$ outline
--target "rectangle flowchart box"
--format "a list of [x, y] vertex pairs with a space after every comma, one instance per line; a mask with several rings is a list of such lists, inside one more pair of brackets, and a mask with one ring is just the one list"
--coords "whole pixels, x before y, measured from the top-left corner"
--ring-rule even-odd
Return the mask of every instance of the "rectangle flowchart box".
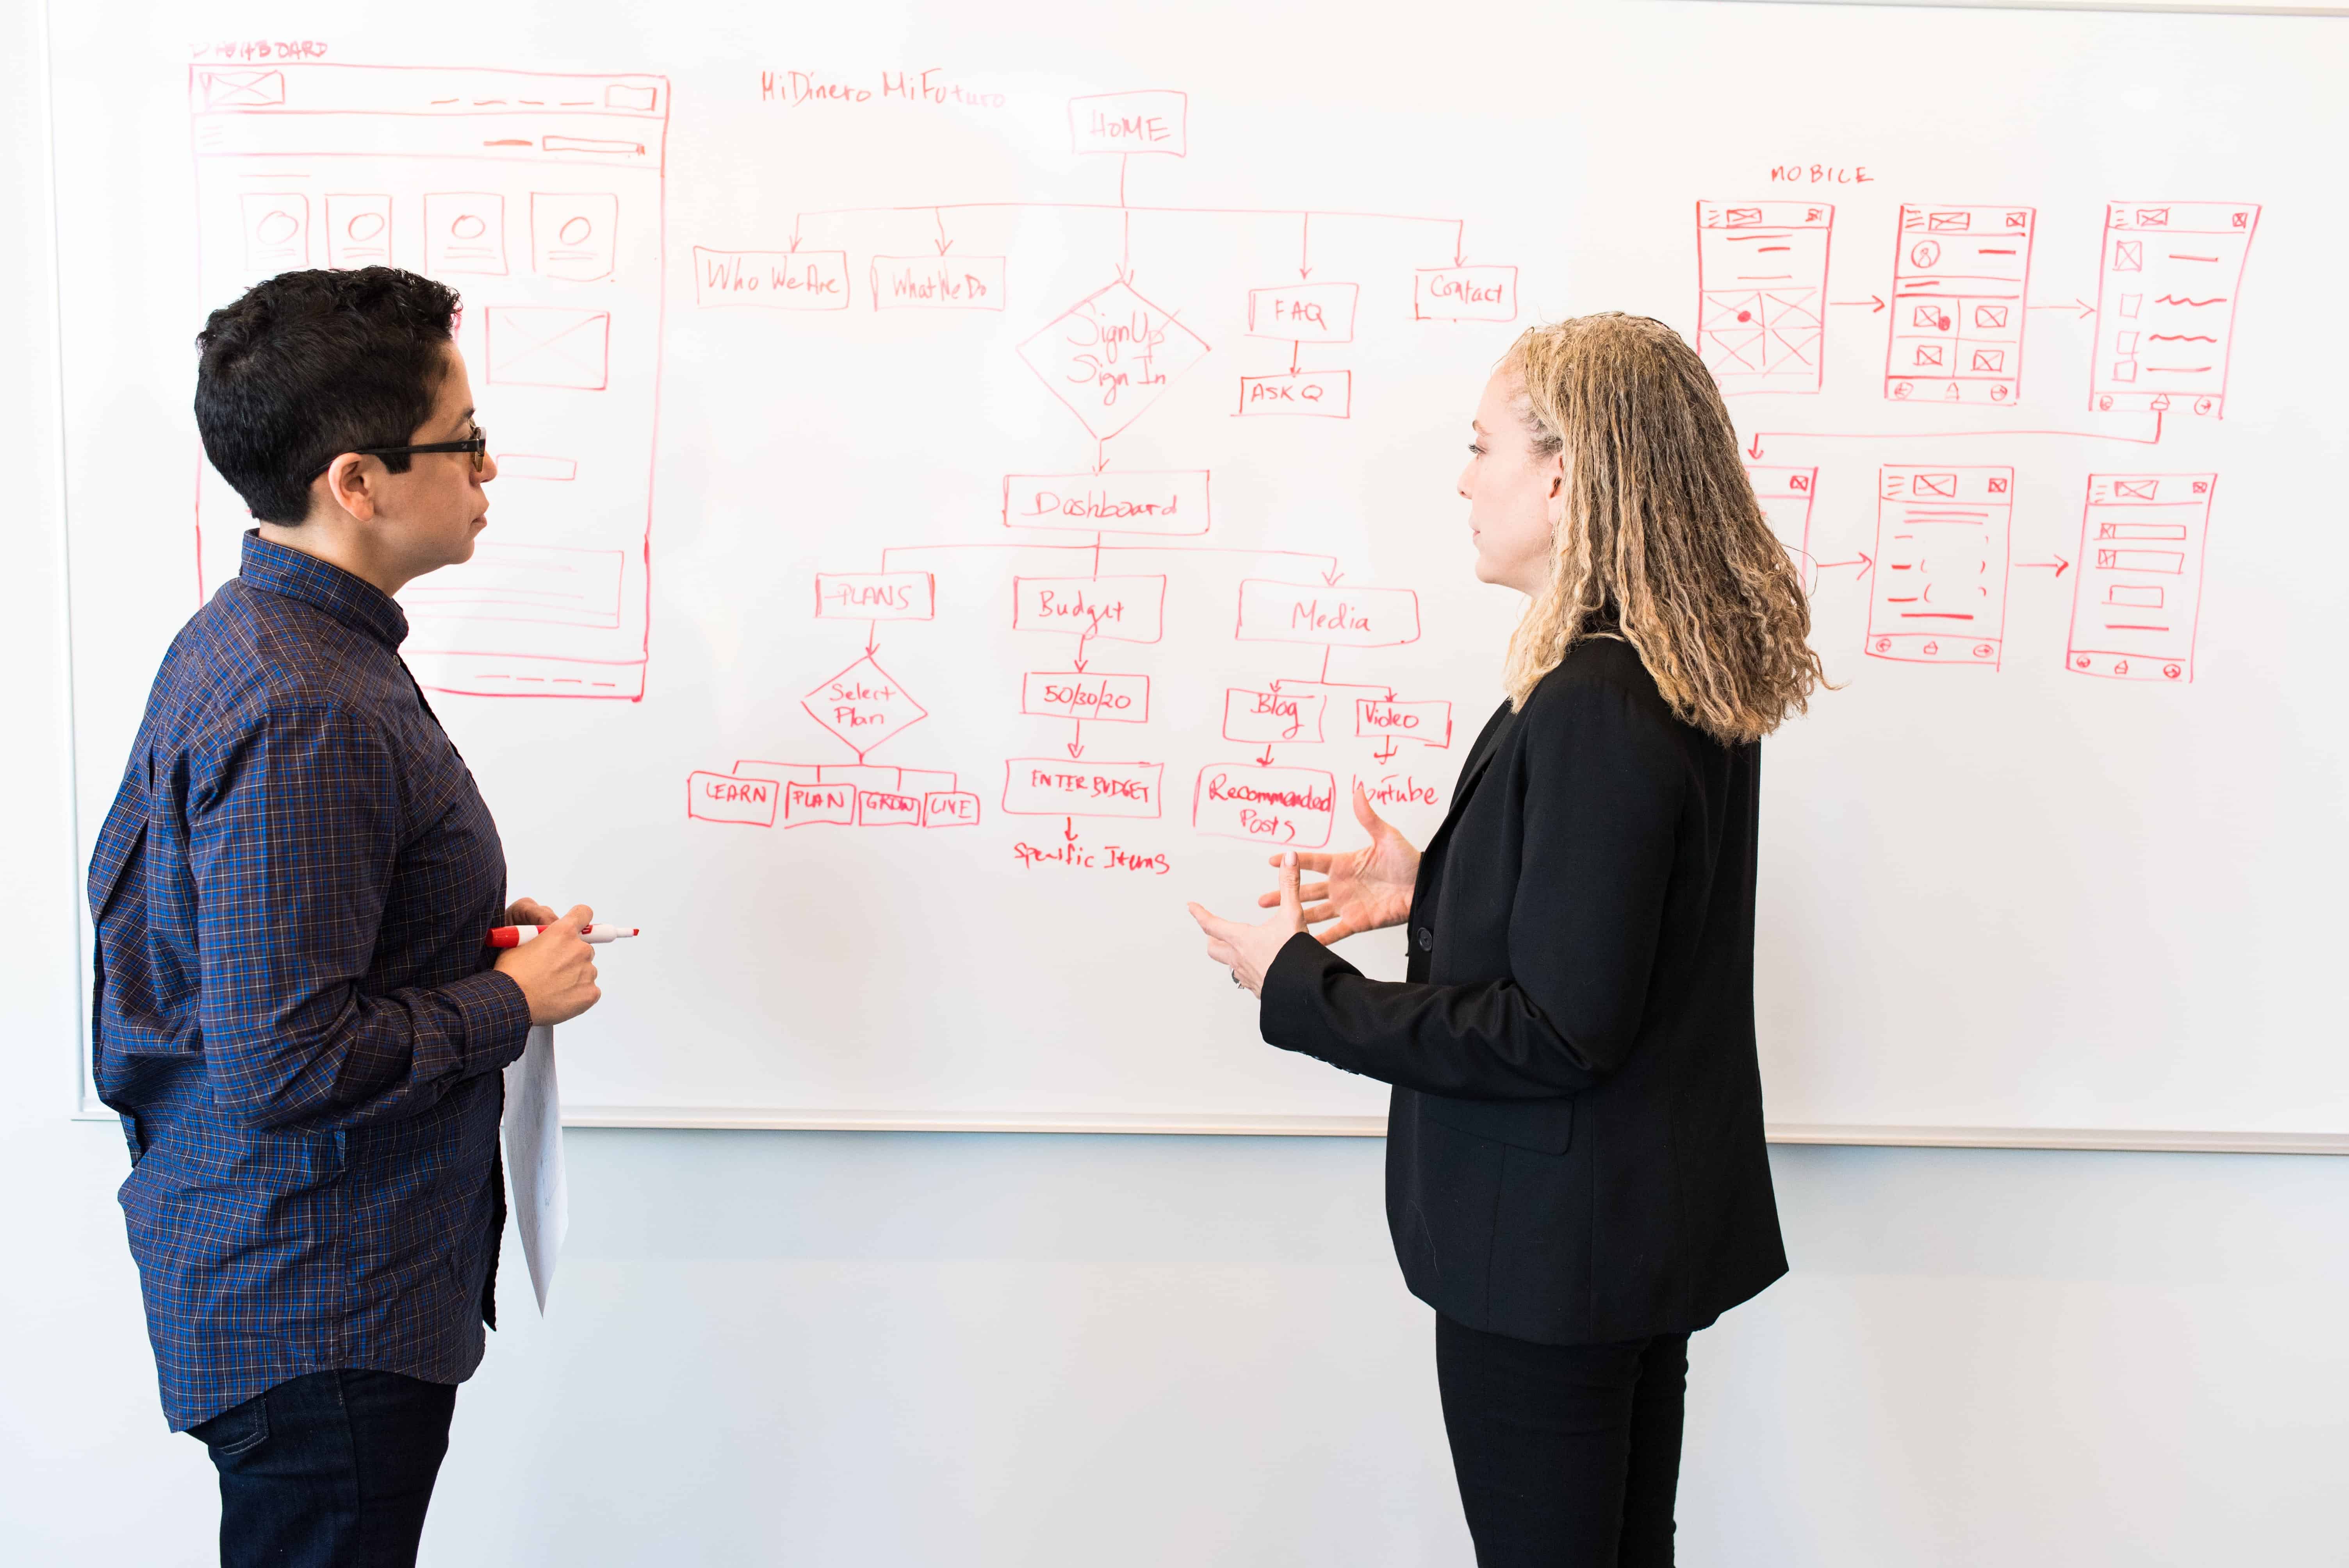
[[1064, 758], [1015, 758], [1007, 760], [1003, 810], [1013, 815], [1159, 818], [1162, 814], [1162, 763], [1076, 761]]
[[868, 573], [818, 573], [815, 579], [818, 617], [864, 620], [930, 620], [935, 614], [935, 575], [921, 572]]
[[1285, 847], [1319, 848], [1329, 842], [1336, 800], [1333, 775], [1322, 770], [1240, 762], [1209, 765], [1200, 770], [1195, 790], [1194, 826], [1197, 831]]
[[1068, 101], [1072, 151], [1080, 153], [1155, 154], [1186, 156], [1187, 97], [1183, 91], [1153, 89], [1075, 97]]
[[1350, 371], [1304, 371], [1240, 377], [1240, 416], [1280, 416], [1343, 418], [1350, 417]]
[[1223, 733], [1225, 739], [1248, 743], [1318, 743], [1323, 738], [1322, 723], [1327, 696], [1242, 688], [1226, 688]]
[[1078, 672], [1030, 672], [1023, 677], [1022, 713], [1032, 716], [1064, 717], [1082, 721], [1143, 723], [1148, 720], [1150, 681], [1147, 676], [1121, 674], [1092, 674]]
[[1359, 286], [1350, 283], [1301, 283], [1249, 290], [1247, 328], [1248, 335], [1311, 344], [1352, 343]]
[[923, 821], [923, 796], [901, 791], [864, 789], [858, 791], [858, 824], [864, 827], [900, 826], [920, 827]]
[[1413, 306], [1414, 319], [1507, 322], [1516, 319], [1517, 309], [1517, 269], [1512, 265], [1463, 265], [1421, 270], [1414, 273]]
[[787, 780], [781, 785], [782, 799], [781, 825], [788, 828], [821, 823], [848, 826], [857, 822], [859, 788], [851, 783], [803, 783]]
[[1448, 748], [1451, 733], [1451, 703], [1442, 700], [1406, 702], [1364, 697], [1355, 701], [1355, 736], [1361, 738], [1395, 738], [1417, 741], [1438, 748]]
[[1005, 307], [1005, 258], [950, 254], [924, 256], [874, 256], [871, 268], [874, 309], [983, 310], [1000, 311]]
[[688, 775], [688, 817], [700, 820], [773, 827], [781, 788], [778, 781], [758, 778], [744, 778], [696, 770]]
[[1118, 576], [1092, 578], [1014, 578], [1015, 630], [1071, 632], [1085, 637], [1139, 643], [1156, 643], [1162, 634], [1164, 597], [1166, 579], [1163, 576]]
[[975, 826], [981, 820], [979, 798], [974, 793], [947, 790], [926, 791], [923, 797], [924, 826], [929, 828]]
[[846, 310], [851, 300], [847, 253], [843, 251], [727, 251], [694, 246], [696, 304], [698, 308], [745, 307], [791, 311]]
[[1210, 526], [1208, 470], [1117, 471], [1097, 473], [1004, 476], [1002, 519], [1009, 528], [1059, 528], [1085, 531], [1179, 535], [1206, 534]]
[[1290, 583], [1252, 579], [1241, 583], [1236, 636], [1238, 640], [1305, 643], [1336, 646], [1389, 646], [1415, 642], [1421, 634], [1416, 593], [1409, 590]]

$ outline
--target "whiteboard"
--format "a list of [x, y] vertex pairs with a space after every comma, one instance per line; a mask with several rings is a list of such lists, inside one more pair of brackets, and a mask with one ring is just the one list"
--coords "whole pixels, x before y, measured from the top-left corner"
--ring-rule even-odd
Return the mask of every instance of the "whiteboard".
[[[1767, 744], [1757, 991], [1770, 1119], [1780, 1137], [2322, 1147], [2349, 1132], [2349, 1061], [2328, 996], [2344, 864], [2338, 689], [2344, 405], [2331, 305], [2349, 238], [2325, 155], [2344, 143], [2342, 30], [2320, 20], [1584, 1], [1435, 18], [1414, 7], [956, 8], [567, 7], [558, 22], [514, 6], [60, 6], [50, 15], [80, 823], [96, 830], [163, 645], [233, 563], [241, 509], [202, 465], [187, 408], [202, 312], [282, 267], [392, 262], [442, 275], [467, 297], [460, 336], [502, 469], [480, 558], [410, 588], [409, 654], [502, 823], [516, 891], [644, 924], [647, 936], [604, 957], [608, 999], [565, 1035], [564, 1079], [581, 1119], [677, 1124], [1376, 1131], [1384, 1090], [1259, 1043], [1251, 1003], [1203, 960], [1184, 902], [1246, 909], [1272, 846], [1351, 842], [1341, 802], [1359, 778], [1423, 841], [1496, 689], [1514, 596], [1474, 583], [1454, 478], [1482, 378], [1526, 324], [1604, 307], [1656, 315], [1692, 336], [1725, 386], [1765, 507], [1803, 566], [1834, 691]], [[1401, 973], [1386, 933], [1350, 944], [1371, 974]]]

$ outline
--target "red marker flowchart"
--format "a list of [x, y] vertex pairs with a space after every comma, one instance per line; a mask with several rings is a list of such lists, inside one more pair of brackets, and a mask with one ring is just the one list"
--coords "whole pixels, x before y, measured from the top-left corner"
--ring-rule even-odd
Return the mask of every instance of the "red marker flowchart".
[[[815, 577], [813, 617], [843, 625], [843, 665], [808, 689], [800, 705], [838, 744], [838, 755], [786, 761], [746, 757], [688, 774], [687, 814], [696, 821], [771, 828], [969, 827], [990, 815], [1035, 820], [1038, 842], [1018, 841], [1013, 853], [1026, 865], [1164, 875], [1167, 854], [1121, 841], [1183, 820], [1197, 833], [1286, 848], [1325, 847], [1354, 782], [1380, 801], [1433, 804], [1437, 791], [1397, 764], [1452, 747], [1452, 704], [1361, 676], [1382, 651], [1408, 647], [1423, 635], [1414, 590], [1350, 582], [1337, 556], [1217, 542], [1215, 476], [1206, 469], [1123, 469], [1109, 446], [1216, 352], [1206, 325], [1143, 288], [1134, 261], [1135, 221], [1294, 226], [1297, 276], [1269, 279], [1232, 303], [1230, 412], [1234, 418], [1350, 419], [1356, 390], [1346, 352], [1365, 331], [1413, 331], [1416, 323], [1513, 323], [1518, 315], [1517, 269], [1466, 257], [1464, 220], [1408, 213], [1162, 205], [1129, 199], [1133, 160], [1188, 156], [1188, 99], [1174, 90], [1081, 96], [1067, 104], [1070, 150], [1116, 160], [1114, 201], [949, 203], [803, 211], [781, 250], [694, 249], [698, 304], [796, 311], [1004, 311], [1018, 281], [1017, 257], [968, 253], [955, 240], [956, 219], [981, 210], [1046, 209], [1098, 220], [1109, 261], [1099, 286], [1068, 302], [1016, 346], [1019, 359], [1090, 438], [1091, 462], [1000, 476], [997, 539], [895, 547]], [[901, 763], [928, 710], [881, 658], [897, 663], [896, 627], [936, 619], [938, 573], [993, 573], [1010, 631], [1039, 654], [1005, 684], [1006, 716], [1066, 721], [1068, 738], [1047, 753], [986, 759], [964, 773]], [[1171, 599], [1221, 595], [1235, 644], [1263, 646], [1264, 676], [1220, 692], [1225, 757], [1170, 775], [1152, 675], [1123, 666], [1126, 651], [1163, 642]], [[1360, 281], [1325, 276], [1314, 239], [1362, 225], [1399, 226], [1435, 253], [1410, 270], [1409, 320], [1367, 322]], [[852, 237], [862, 218], [926, 213], [934, 235], [928, 254], [854, 254], [802, 242], [805, 228]]]

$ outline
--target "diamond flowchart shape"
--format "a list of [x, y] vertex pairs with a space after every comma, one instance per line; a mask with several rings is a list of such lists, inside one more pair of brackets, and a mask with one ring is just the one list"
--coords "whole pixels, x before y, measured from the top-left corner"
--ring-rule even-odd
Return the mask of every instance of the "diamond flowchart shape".
[[1020, 346], [1020, 356], [1096, 438], [1106, 438], [1126, 428], [1163, 394], [1171, 381], [1209, 352], [1209, 346], [1168, 312], [1142, 296], [1123, 282], [1115, 282], [1078, 302]]
[[861, 758], [884, 741], [926, 717], [926, 711], [868, 654], [802, 697], [802, 707], [816, 721], [845, 741]]

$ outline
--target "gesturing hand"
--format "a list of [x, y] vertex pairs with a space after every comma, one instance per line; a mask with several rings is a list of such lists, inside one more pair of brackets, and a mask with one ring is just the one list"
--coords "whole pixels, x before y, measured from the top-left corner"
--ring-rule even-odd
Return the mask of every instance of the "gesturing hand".
[[592, 908], [580, 904], [543, 928], [536, 937], [502, 954], [494, 966], [521, 986], [528, 1004], [533, 1026], [564, 1023], [585, 1013], [601, 998], [593, 946], [580, 937], [580, 930], [594, 920]]
[[1275, 860], [1283, 866], [1278, 913], [1259, 925], [1225, 920], [1194, 902], [1186, 907], [1208, 939], [1207, 953], [1212, 961], [1229, 966], [1236, 981], [1254, 995], [1260, 995], [1265, 975], [1275, 957], [1290, 938], [1307, 928], [1299, 893], [1299, 872], [1297, 854], [1290, 852]]
[[[1309, 926], [1324, 926], [1314, 934], [1326, 945], [1361, 933], [1399, 924], [1408, 920], [1422, 853], [1397, 830], [1376, 814], [1358, 780], [1353, 789], [1353, 810], [1358, 821], [1371, 834], [1368, 845], [1342, 854], [1306, 853], [1295, 857], [1305, 871], [1326, 874], [1327, 881], [1302, 886], [1303, 917]], [[1282, 890], [1259, 895], [1258, 907], [1272, 908], [1282, 903]], [[1284, 857], [1273, 856], [1268, 863], [1280, 867]]]

